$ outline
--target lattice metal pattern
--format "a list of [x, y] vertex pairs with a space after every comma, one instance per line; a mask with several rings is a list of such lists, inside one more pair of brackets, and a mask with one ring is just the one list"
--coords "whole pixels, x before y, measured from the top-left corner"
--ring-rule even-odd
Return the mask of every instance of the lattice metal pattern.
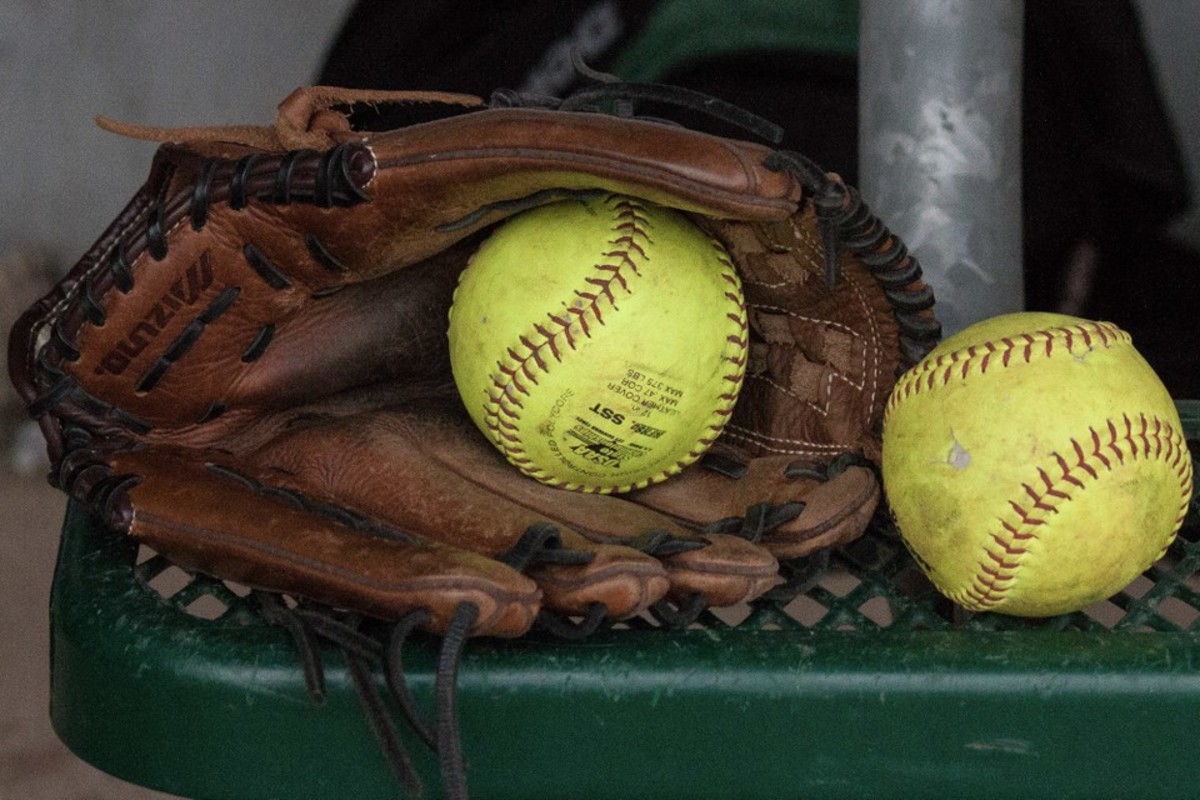
[[[1200, 631], [1200, 500], [1196, 491], [1184, 526], [1168, 553], [1128, 587], [1110, 599], [1073, 614], [1038, 620], [1017, 618], [991, 613], [970, 614], [941, 597], [916, 566], [890, 522], [880, 513], [864, 537], [842, 548], [786, 566], [789, 583], [752, 605], [704, 612], [696, 626], [718, 628], [870, 631], [884, 629], [911, 630], [1039, 630]], [[228, 618], [230, 614], [249, 620], [256, 615], [245, 587], [203, 576], [189, 575], [165, 558], [142, 547], [134, 570], [136, 578], [172, 606], [200, 619]], [[648, 627], [658, 624], [647, 618], [627, 623], [624, 627]], [[1194, 458], [1200, 453], [1200, 440], [1188, 441]]]

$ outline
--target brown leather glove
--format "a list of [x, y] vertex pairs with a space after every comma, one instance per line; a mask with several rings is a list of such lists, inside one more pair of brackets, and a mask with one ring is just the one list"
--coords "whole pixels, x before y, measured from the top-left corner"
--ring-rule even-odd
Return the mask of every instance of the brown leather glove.
[[[934, 346], [939, 330], [918, 265], [842, 183], [797, 155], [631, 115], [628, 95], [615, 103], [622, 115], [600, 113], [592, 106], [628, 87], [602, 86], [553, 107], [508, 107], [521, 98], [355, 92], [326, 88], [299, 90], [283, 103], [274, 127], [162, 130], [103, 123], [124, 133], [163, 141], [144, 187], [67, 277], [18, 321], [10, 339], [10, 375], [48, 439], [53, 481], [113, 525], [190, 569], [390, 620], [421, 609], [425, 628], [444, 634], [458, 615], [464, 634], [519, 636], [537, 619], [622, 619], [656, 607], [666, 618], [754, 599], [779, 582], [779, 563], [859, 536], [880, 498], [875, 472], [882, 407], [897, 374]], [[620, 497], [572, 493], [535, 483], [509, 466], [469, 422], [449, 378], [446, 315], [457, 275], [487, 229], [520, 209], [600, 189], [683, 210], [725, 244], [741, 272], [752, 330], [746, 380], [731, 423], [703, 461], [666, 483]], [[349, 108], [399, 102], [423, 104], [438, 118], [383, 133], [352, 129]]]

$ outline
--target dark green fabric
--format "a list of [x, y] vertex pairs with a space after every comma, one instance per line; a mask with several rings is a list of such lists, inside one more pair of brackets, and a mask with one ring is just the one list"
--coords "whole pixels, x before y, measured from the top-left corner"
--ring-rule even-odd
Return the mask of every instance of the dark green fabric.
[[858, 4], [852, 0], [678, 0], [662, 0], [637, 36], [615, 60], [612, 71], [623, 79], [631, 81], [654, 81], [676, 69], [703, 60], [751, 51], [785, 51], [855, 57], [858, 45]]

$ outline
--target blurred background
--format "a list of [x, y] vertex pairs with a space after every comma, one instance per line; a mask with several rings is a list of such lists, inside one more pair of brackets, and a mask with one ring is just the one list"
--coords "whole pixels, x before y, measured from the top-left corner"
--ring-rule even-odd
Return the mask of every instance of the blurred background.
[[[614, 0], [527, 1], [519, 15], [500, 5], [448, 0], [361, 4], [345, 0], [224, 0], [215, 4], [179, 0], [115, 0], [111, 2], [0, 0], [0, 139], [6, 171], [0, 185], [0, 328], [7, 331], [18, 312], [79, 258], [132, 196], [146, 174], [155, 145], [107, 134], [93, 124], [94, 115], [153, 125], [271, 123], [276, 104], [297, 86], [323, 80], [381, 88], [435, 88], [483, 93], [502, 85], [562, 91], [536, 64], [590, 24], [595, 47], [585, 51], [594, 65], [648, 75], [644, 62], [618, 58], [649, 14]], [[1035, 250], [1025, 287], [1029, 307], [1106, 314], [1138, 335], [1142, 316], [1162, 316], [1195, 279], [1187, 251], [1155, 252], [1156, 263], [1142, 265], [1149, 238], [1200, 248], [1200, 210], [1191, 189], [1200, 179], [1200, 106], [1192, 99], [1200, 78], [1200, 6], [1183, 0], [1032, 3], [1027, 14], [1025, 236]], [[654, 77], [712, 92], [779, 121], [789, 133], [788, 144], [858, 183], [854, 56], [836, 36], [854, 17], [839, 21], [829, 10], [855, 6], [842, 0], [810, 0], [812, 25], [828, 38], [826, 53], [811, 56], [715, 53], [698, 64], [663, 65]], [[1107, 296], [1091, 303], [1068, 297], [1069, 263], [1095, 258], [1078, 240], [1108, 237], [1136, 246], [1108, 275], [1135, 320], [1125, 319]], [[5, 381], [0, 386], [0, 408], [9, 422], [0, 428], [6, 460], [19, 471], [37, 470], [37, 455], [14, 445], [13, 396]], [[1158, 298], [1137, 296], [1145, 283], [1174, 284]], [[1196, 384], [1179, 378], [1171, 390], [1193, 395]]]
[[[276, 104], [297, 86], [311, 83], [350, 3], [336, 0], [226, 0], [204, 3], [169, 0], [64, 1], [0, 0], [0, 143], [5, 173], [0, 180], [0, 325], [5, 339], [17, 315], [49, 289], [51, 279], [69, 268], [99, 236], [144, 180], [155, 145], [123, 139], [99, 130], [91, 121], [97, 113], [128, 121], [168, 125], [272, 121]], [[0, 613], [0, 717], [0, 798], [28, 800], [137, 800], [169, 797], [110, 777], [74, 757], [55, 737], [48, 718], [48, 597], [65, 498], [45, 482], [44, 451], [40, 433], [26, 425], [6, 376], [0, 385]]]
[[[145, 178], [156, 145], [105, 133], [92, 122], [96, 116], [163, 126], [236, 123], [271, 124], [277, 103], [296, 87], [313, 83], [323, 58], [351, 4], [345, 0], [225, 0], [215, 3], [194, 3], [183, 0], [119, 0], [115, 2], [0, 0], [0, 141], [6, 173], [0, 180], [0, 326], [6, 335], [19, 312], [48, 290], [51, 276], [60, 275], [78, 260], [131, 198]], [[14, 394], [6, 381], [0, 382], [0, 406], [7, 415], [0, 434], [9, 467], [21, 472], [40, 470], [40, 449], [32, 452], [26, 439], [33, 431], [12, 428]]]
[[[562, 91], [548, 57], [557, 45], [587, 33], [593, 66], [610, 70], [619, 60], [610, 38], [627, 37], [647, 15], [615, 0], [479, 4], [457, 0], [409, 0], [358, 7], [349, 0], [109, 0], [105, 2], [0, 0], [0, 140], [5, 175], [0, 179], [0, 329], [6, 334], [18, 315], [78, 259], [128, 201], [145, 177], [155, 145], [105, 134], [91, 122], [96, 114], [151, 125], [270, 124], [276, 104], [295, 87], [324, 80], [349, 85], [487, 92], [500, 85]], [[1193, 100], [1200, 81], [1200, 6], [1187, 0], [1134, 0], [1128, 3], [1031, 3], [1042, 18], [1026, 35], [1026, 87], [1036, 83], [1027, 109], [1025, 247], [1044, 268], [1026, 278], [1029, 306], [1108, 318], [1131, 330], [1176, 396], [1200, 396], [1194, 365], [1200, 326], [1195, 325], [1200, 215], [1193, 188], [1200, 183], [1200, 105]], [[5, 379], [0, 389], [0, 636], [9, 645], [0, 652], [0, 797], [62, 800], [149, 797], [78, 762], [58, 744], [47, 722], [46, 604], [64, 498], [47, 486], [41, 440]], [[854, 54], [836, 41], [827, 53], [800, 57], [719, 55], [702, 63], [677, 64], [656, 77], [705, 90], [778, 120], [790, 131], [788, 144], [853, 180], [857, 164]]]

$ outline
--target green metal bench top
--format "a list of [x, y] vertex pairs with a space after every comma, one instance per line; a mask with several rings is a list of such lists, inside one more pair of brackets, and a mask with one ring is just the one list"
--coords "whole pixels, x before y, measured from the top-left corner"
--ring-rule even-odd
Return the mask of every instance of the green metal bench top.
[[[473, 640], [466, 648], [459, 676], [459, 717], [471, 791], [475, 798], [789, 797], [889, 798], [1200, 797], [1200, 620], [1200, 516], [1194, 503], [1184, 530], [1165, 558], [1112, 600], [1076, 614], [1036, 621], [955, 612], [931, 590], [882, 516], [862, 539], [808, 566], [803, 590], [789, 602], [765, 602], [721, 616], [709, 613], [687, 630], [663, 630], [646, 623], [608, 630], [576, 643], [539, 633], [518, 641]], [[52, 722], [61, 739], [81, 758], [125, 780], [192, 798], [393, 798], [400, 793], [359, 705], [339, 652], [326, 650], [327, 698], [321, 707], [310, 701], [292, 641], [283, 629], [267, 625], [233, 586], [183, 573], [70, 504], [52, 594]], [[432, 696], [438, 641], [418, 636], [405, 659], [410, 686], [422, 701]], [[429, 797], [438, 795], [437, 760], [405, 730]], [[1192, 451], [1200, 434], [1200, 404], [1179, 403]]]

